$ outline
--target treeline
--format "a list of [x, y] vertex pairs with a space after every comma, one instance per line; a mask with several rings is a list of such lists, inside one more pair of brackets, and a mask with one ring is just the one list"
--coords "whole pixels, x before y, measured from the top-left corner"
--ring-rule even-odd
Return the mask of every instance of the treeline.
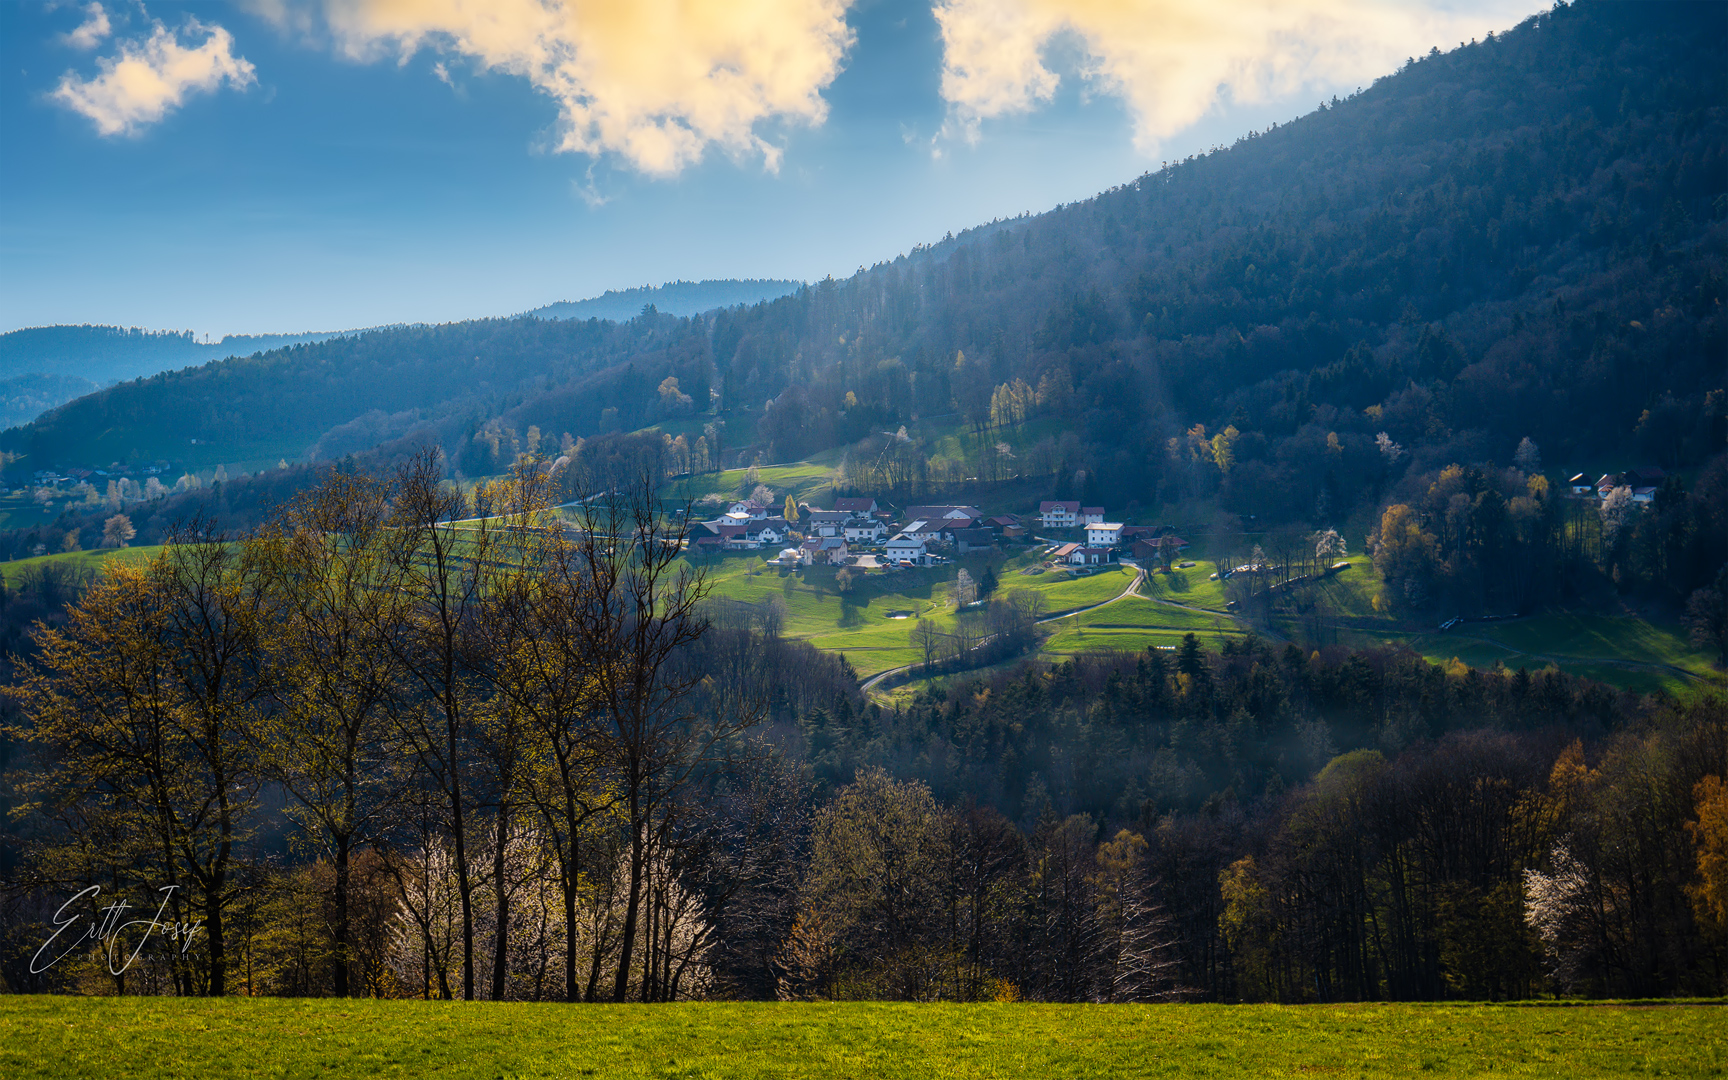
[[[1625, 996], [1720, 993], [1728, 983], [1728, 800], [1719, 780], [1728, 766], [1728, 701], [1713, 693], [1684, 702], [1644, 701], [1559, 673], [1444, 671], [1405, 651], [1310, 653], [1248, 641], [1209, 655], [1191, 635], [1175, 656], [1100, 654], [949, 685], [893, 712], [841, 702], [797, 719], [819, 788], [837, 793], [827, 815], [895, 790], [901, 816], [874, 807], [845, 826], [868, 837], [864, 850], [898, 852], [930, 876], [896, 917], [879, 909], [860, 927], [857, 904], [889, 904], [879, 890], [905, 868], [851, 876], [853, 890], [801, 918], [824, 930], [830, 993], [1002, 993], [1001, 978], [1031, 996], [1070, 1000], [1134, 1000], [1149, 997], [1298, 1001], [1525, 997], [1544, 993]], [[830, 872], [812, 869], [815, 897]]]

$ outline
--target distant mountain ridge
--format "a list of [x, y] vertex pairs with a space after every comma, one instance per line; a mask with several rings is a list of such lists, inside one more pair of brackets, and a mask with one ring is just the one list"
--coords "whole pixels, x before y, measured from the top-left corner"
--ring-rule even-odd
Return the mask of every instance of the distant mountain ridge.
[[[0, 335], [0, 429], [28, 423], [44, 412], [108, 385], [220, 360], [360, 335], [389, 327], [290, 334], [229, 335], [216, 342], [201, 342], [189, 331], [150, 330], [142, 328], [86, 324], [23, 328]], [[784, 296], [803, 286], [801, 282], [779, 279], [712, 279], [608, 291], [600, 296], [578, 301], [564, 301], [525, 312], [526, 316], [549, 320], [586, 320], [593, 318], [623, 323], [637, 317], [648, 304], [663, 314], [690, 316], [720, 308], [749, 305]]]
[[85, 324], [24, 328], [0, 335], [0, 378], [32, 374], [73, 376], [100, 384], [152, 375], [161, 371], [341, 336], [352, 331], [311, 332], [294, 334], [229, 335], [216, 342], [201, 342], [190, 332]]
[[673, 281], [657, 287], [647, 286], [623, 290], [609, 290], [599, 297], [578, 301], [565, 301], [534, 309], [524, 314], [545, 319], [605, 319], [622, 322], [638, 316], [645, 305], [652, 305], [661, 313], [688, 317], [717, 309], [754, 304], [788, 295], [802, 286], [803, 282], [781, 279], [712, 279], [699, 281]]

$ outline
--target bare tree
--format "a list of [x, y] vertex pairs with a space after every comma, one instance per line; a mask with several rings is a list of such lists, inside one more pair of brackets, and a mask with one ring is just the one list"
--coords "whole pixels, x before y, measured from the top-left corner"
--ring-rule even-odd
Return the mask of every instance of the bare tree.
[[388, 527], [389, 494], [384, 485], [365, 477], [332, 472], [321, 486], [294, 500], [248, 548], [258, 563], [271, 631], [268, 640], [275, 707], [260, 730], [260, 749], [268, 772], [298, 803], [289, 813], [301, 824], [314, 847], [330, 858], [334, 868], [332, 985], [338, 997], [350, 994], [350, 870], [356, 852], [385, 838], [413, 772], [396, 741], [397, 711], [405, 674], [389, 639], [400, 618], [402, 591]]
[[604, 720], [610, 760], [608, 770], [628, 839], [627, 887], [613, 999], [622, 1002], [627, 994], [658, 826], [715, 749], [748, 722], [744, 718], [696, 715], [687, 706], [704, 673], [672, 662], [679, 651], [699, 638], [709, 627], [702, 607], [709, 590], [704, 574], [683, 558], [689, 514], [670, 515], [655, 495], [656, 478], [644, 474], [629, 489], [610, 492], [584, 504], [575, 550], [589, 587], [583, 609], [587, 655], [594, 659], [591, 703]]

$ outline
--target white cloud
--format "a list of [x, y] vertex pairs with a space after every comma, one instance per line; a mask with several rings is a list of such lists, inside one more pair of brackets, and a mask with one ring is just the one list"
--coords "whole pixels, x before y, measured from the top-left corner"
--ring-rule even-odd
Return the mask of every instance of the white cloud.
[[85, 50], [94, 48], [111, 33], [111, 25], [107, 14], [101, 3], [90, 3], [84, 9], [86, 17], [84, 22], [60, 38], [64, 43], [74, 48]]
[[975, 139], [981, 120], [1035, 109], [1052, 98], [1060, 78], [1044, 64], [1045, 49], [1061, 35], [1073, 35], [1083, 54], [1080, 75], [1092, 88], [1121, 97], [1134, 116], [1136, 145], [1145, 153], [1225, 101], [1259, 103], [1293, 93], [1307, 85], [1363, 82], [1392, 70], [1408, 56], [1501, 28], [1530, 12], [1529, 3], [1481, 0], [1479, 8], [1465, 12], [1440, 11], [1388, 0], [936, 0], [935, 13], [946, 47], [941, 91], [950, 108], [950, 130]]
[[757, 125], [778, 119], [819, 125], [827, 115], [821, 92], [833, 81], [854, 38], [845, 22], [846, 0], [326, 0], [325, 17], [343, 53], [364, 61], [392, 52], [403, 58], [426, 46], [466, 55], [481, 68], [522, 76], [557, 103], [560, 117], [553, 149], [595, 155], [615, 152], [646, 173], [670, 176], [698, 160], [710, 145], [737, 157], [760, 154], [767, 169], [777, 170], [782, 150], [758, 135]]
[[178, 34], [155, 22], [148, 40], [120, 42], [119, 56], [98, 58], [99, 75], [86, 80], [68, 71], [50, 98], [91, 119], [102, 136], [130, 134], [161, 119], [191, 93], [215, 91], [225, 82], [239, 89], [255, 81], [253, 64], [233, 53], [233, 38], [226, 29], [189, 19], [184, 30], [190, 38], [207, 31], [208, 37], [196, 49], [182, 46]]

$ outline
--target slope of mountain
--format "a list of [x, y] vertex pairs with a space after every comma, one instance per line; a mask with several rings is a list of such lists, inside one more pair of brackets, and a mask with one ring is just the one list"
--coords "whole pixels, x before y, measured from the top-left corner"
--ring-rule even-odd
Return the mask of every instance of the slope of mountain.
[[339, 332], [263, 335], [229, 335], [217, 342], [199, 342], [190, 331], [158, 331], [86, 324], [26, 328], [0, 334], [0, 377], [30, 374], [68, 375], [101, 384], [147, 376], [165, 370], [335, 337]]
[[[578, 437], [673, 419], [739, 421], [769, 461], [850, 445], [848, 477], [862, 487], [887, 483], [884, 456], [907, 457], [897, 477], [1042, 476], [1049, 489], [1122, 506], [1204, 498], [1266, 521], [1327, 522], [1428, 482], [1443, 464], [1507, 465], [1527, 437], [1549, 464], [1577, 470], [1616, 460], [1688, 469], [1720, 450], [1728, 423], [1722, 297], [1728, 238], [1728, 32], [1714, 7], [1576, 3], [1478, 43], [1415, 60], [1346, 101], [1046, 214], [984, 225], [844, 279], [694, 320], [645, 315], [625, 324], [521, 319], [393, 329], [160, 375], [80, 399], [0, 439], [28, 467], [135, 456], [207, 463], [303, 455], [329, 432], [345, 452], [416, 430], [473, 470], [526, 441], [528, 428]], [[979, 434], [970, 453], [912, 442], [882, 447], [879, 432], [938, 413], [955, 413]], [[1044, 415], [1063, 433], [1011, 460], [999, 456], [991, 429]]]
[[95, 382], [75, 375], [27, 373], [0, 377], [0, 430], [27, 423], [48, 410], [65, 402], [92, 392], [99, 388]]
[[658, 287], [646, 286], [624, 290], [610, 290], [598, 297], [580, 301], [565, 301], [528, 311], [528, 315], [549, 319], [596, 319], [627, 321], [641, 314], [645, 306], [652, 305], [658, 312], [681, 316], [693, 316], [717, 309], [753, 304], [787, 295], [800, 287], [802, 282], [773, 279], [726, 279], [670, 282]]

